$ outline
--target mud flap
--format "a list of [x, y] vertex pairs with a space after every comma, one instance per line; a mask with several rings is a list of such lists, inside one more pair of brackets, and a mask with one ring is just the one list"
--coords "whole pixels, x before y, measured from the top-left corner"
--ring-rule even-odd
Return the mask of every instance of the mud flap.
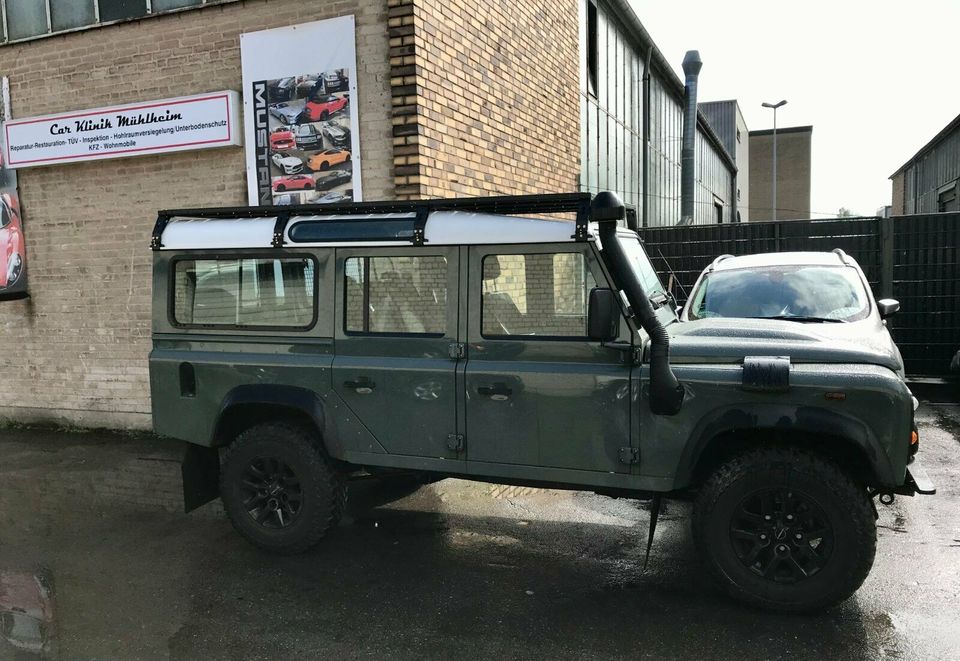
[[188, 513], [215, 499], [219, 496], [219, 481], [220, 463], [218, 449], [190, 444], [187, 448], [181, 464], [181, 471], [183, 487], [184, 512]]

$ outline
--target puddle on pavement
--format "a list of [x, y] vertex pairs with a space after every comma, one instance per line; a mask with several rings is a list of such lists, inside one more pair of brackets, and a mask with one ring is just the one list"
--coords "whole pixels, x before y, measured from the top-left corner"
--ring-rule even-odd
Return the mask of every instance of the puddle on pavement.
[[33, 573], [0, 571], [0, 652], [0, 658], [56, 658], [56, 626], [54, 608], [52, 574], [47, 570], [40, 569]]

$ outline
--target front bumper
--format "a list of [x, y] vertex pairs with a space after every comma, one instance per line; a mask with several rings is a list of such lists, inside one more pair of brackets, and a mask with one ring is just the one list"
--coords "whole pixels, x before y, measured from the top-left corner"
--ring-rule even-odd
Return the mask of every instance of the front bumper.
[[932, 495], [936, 494], [936, 487], [920, 464], [918, 457], [914, 455], [906, 470], [906, 478], [904, 484], [896, 489], [895, 493], [902, 495], [912, 496], [916, 494], [925, 495]]

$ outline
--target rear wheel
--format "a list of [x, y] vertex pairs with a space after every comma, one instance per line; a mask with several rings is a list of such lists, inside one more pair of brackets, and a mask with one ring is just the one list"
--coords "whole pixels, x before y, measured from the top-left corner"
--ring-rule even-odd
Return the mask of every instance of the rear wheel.
[[819, 610], [843, 601], [859, 588], [872, 567], [876, 545], [875, 517], [866, 491], [831, 461], [795, 448], [770, 448], [748, 452], [724, 464], [703, 484], [694, 509], [694, 536], [700, 557], [714, 577], [734, 598], [755, 606], [793, 612]]
[[225, 509], [235, 528], [252, 543], [264, 549], [281, 553], [298, 553], [312, 547], [339, 521], [346, 503], [346, 478], [321, 451], [314, 436], [301, 427], [274, 422], [257, 425], [242, 433], [229, 448], [221, 472], [220, 492]]

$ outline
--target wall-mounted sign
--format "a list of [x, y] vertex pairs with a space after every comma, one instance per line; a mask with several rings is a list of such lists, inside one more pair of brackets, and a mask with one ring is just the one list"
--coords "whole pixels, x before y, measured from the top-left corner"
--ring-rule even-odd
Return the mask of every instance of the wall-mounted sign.
[[10, 168], [19, 168], [227, 146], [240, 144], [239, 115], [239, 95], [232, 90], [206, 94], [7, 121], [4, 128], [4, 159]]
[[[241, 51], [249, 204], [256, 205], [319, 203], [340, 203], [361, 199], [354, 16], [343, 17], [251, 33], [241, 34]], [[295, 57], [279, 57], [280, 53], [295, 53]]]
[[[28, 297], [26, 255], [24, 236], [24, 227], [19, 200], [16, 172], [8, 168], [5, 161], [0, 166], [0, 300], [13, 300]], [[10, 118], [9, 86], [7, 77], [3, 77], [0, 81], [0, 149], [3, 144], [3, 128]]]

